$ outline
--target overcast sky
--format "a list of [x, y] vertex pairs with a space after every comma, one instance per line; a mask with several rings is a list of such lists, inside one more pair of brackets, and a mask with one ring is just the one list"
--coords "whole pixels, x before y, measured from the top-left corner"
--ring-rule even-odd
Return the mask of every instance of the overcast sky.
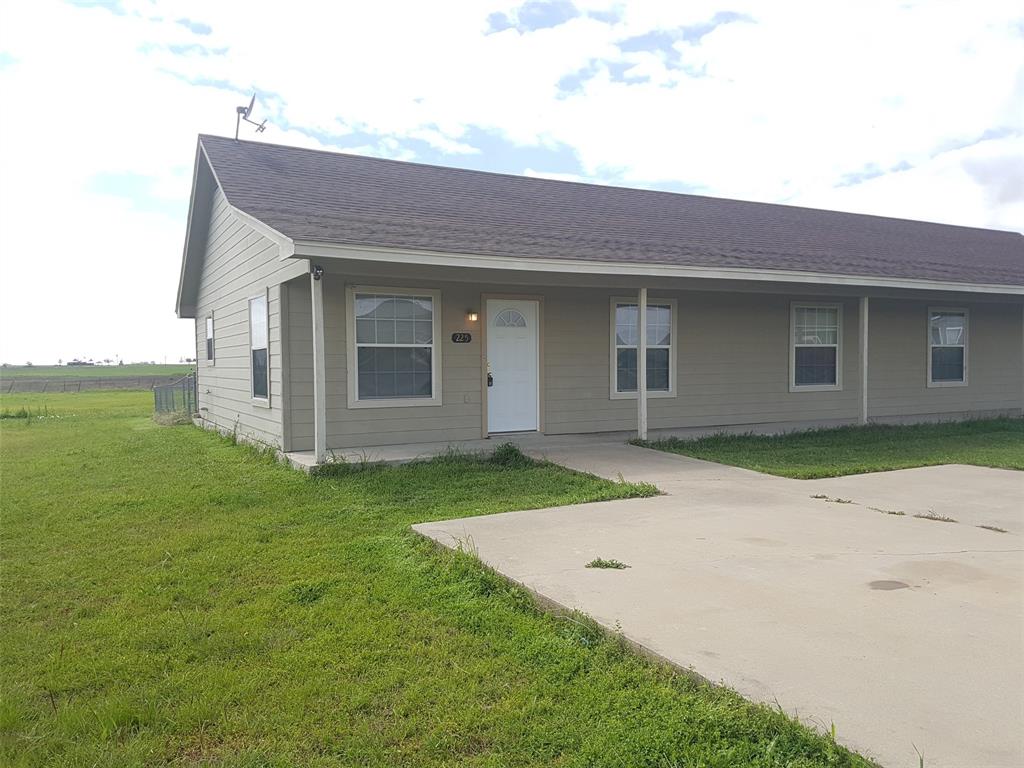
[[1024, 7], [1019, 2], [643, 2], [491, 2], [306, 2], [116, 1], [93, 4], [0, 0], [0, 361], [38, 364], [79, 356], [168, 361], [195, 354], [191, 323], [173, 315], [197, 132], [232, 135], [235, 106], [260, 93], [254, 117], [270, 120], [264, 135], [243, 127], [243, 138], [468, 167], [828, 208], [1016, 231], [1024, 230]]

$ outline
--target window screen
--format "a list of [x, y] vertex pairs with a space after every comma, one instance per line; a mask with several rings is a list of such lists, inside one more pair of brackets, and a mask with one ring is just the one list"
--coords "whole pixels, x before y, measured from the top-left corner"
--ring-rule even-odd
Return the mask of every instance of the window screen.
[[796, 306], [793, 311], [793, 343], [794, 347], [793, 362], [793, 382], [795, 386], [833, 386], [838, 384], [839, 320], [839, 308], [832, 306]]
[[[648, 303], [647, 308], [647, 344], [646, 355], [647, 377], [647, 392], [666, 391], [671, 391], [670, 366], [672, 335], [671, 304]], [[638, 305], [634, 303], [615, 303], [615, 371], [616, 393], [636, 392], [638, 388], [638, 372], [637, 365], [639, 330], [638, 322], [639, 318]]]
[[215, 358], [214, 331], [214, 320], [212, 315], [206, 317], [206, 356], [208, 361], [212, 362]]
[[424, 295], [400, 295], [356, 293], [355, 300], [357, 391], [359, 400], [372, 400], [394, 398], [432, 398], [434, 389], [433, 372], [434, 340], [433, 336], [434, 306], [433, 297]]
[[962, 383], [966, 381], [967, 315], [962, 311], [934, 310], [929, 313], [929, 335], [930, 383]]
[[267, 399], [269, 395], [268, 319], [267, 298], [263, 295], [251, 299], [249, 303], [250, 319], [251, 381], [253, 398]]

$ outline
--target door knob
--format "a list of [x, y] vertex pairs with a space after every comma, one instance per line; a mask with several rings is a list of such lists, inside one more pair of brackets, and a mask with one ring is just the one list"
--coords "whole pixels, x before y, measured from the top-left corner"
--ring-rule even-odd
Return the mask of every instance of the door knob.
[[493, 387], [494, 382], [493, 375], [492, 373], [488, 372], [487, 377], [487, 386], [489, 387]]

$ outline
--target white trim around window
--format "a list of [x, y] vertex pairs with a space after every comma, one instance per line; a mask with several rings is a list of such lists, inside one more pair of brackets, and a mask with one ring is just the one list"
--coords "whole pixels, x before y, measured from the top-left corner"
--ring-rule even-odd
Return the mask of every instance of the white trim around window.
[[[927, 313], [927, 344], [926, 348], [927, 360], [927, 388], [951, 387], [962, 387], [968, 385], [969, 358], [969, 310], [962, 307], [929, 307]], [[962, 349], [962, 370], [960, 379], [933, 379], [933, 363], [936, 349]], [[944, 328], [932, 326], [940, 316], [953, 317], [958, 315], [962, 317], [962, 323], [959, 327], [954, 324]], [[938, 339], [933, 335], [933, 331], [939, 331]], [[945, 330], [945, 337], [941, 336]]]
[[[839, 303], [792, 302], [790, 309], [789, 338], [789, 392], [824, 391], [842, 391], [842, 378], [843, 360], [842, 349], [843, 327], [843, 305]], [[825, 383], [821, 382], [798, 383], [797, 362], [797, 348], [803, 349], [834, 350], [834, 381]], [[798, 339], [798, 316], [801, 316], [800, 336]], [[808, 310], [818, 310], [818, 316], [811, 315]]]
[[[668, 389], [652, 389], [651, 384], [652, 376], [648, 375], [647, 399], [675, 397], [677, 392], [677, 351], [678, 341], [677, 300], [668, 298], [650, 297], [647, 303], [649, 310], [654, 307], [669, 307], [669, 344], [653, 344], [648, 339], [647, 350], [668, 349], [668, 370], [669, 374]], [[610, 325], [609, 332], [610, 354], [609, 360], [610, 374], [610, 399], [636, 399], [638, 395], [637, 391], [620, 391], [618, 387], [617, 363], [619, 349], [637, 348], [637, 344], [618, 343], [617, 334], [617, 310], [620, 305], [636, 306], [638, 302], [637, 296], [627, 297], [618, 296], [610, 298]], [[649, 332], [653, 328], [649, 316], [648, 323]]]
[[[439, 290], [377, 286], [351, 285], [346, 287], [346, 334], [347, 402], [349, 408], [375, 408], [441, 406], [442, 402], [441, 386], [442, 356], [441, 329], [441, 294]], [[429, 350], [430, 395], [416, 396], [360, 396], [359, 349], [374, 350], [396, 349], [406, 351], [412, 349]], [[430, 300], [429, 340], [422, 330], [423, 318], [364, 318], [367, 335], [361, 340], [357, 339], [357, 298], [422, 297]], [[400, 324], [412, 326], [414, 335], [410, 339], [395, 340], [400, 335], [399, 322], [388, 322], [412, 320]], [[377, 340], [377, 332], [386, 328], [386, 334], [382, 340]], [[422, 374], [414, 373], [409, 374], [415, 377]]]
[[[270, 407], [270, 367], [269, 344], [269, 290], [265, 290], [261, 294], [250, 297], [247, 303], [248, 317], [248, 337], [251, 399], [254, 405]], [[262, 380], [257, 378], [258, 370], [261, 366], [263, 370]]]

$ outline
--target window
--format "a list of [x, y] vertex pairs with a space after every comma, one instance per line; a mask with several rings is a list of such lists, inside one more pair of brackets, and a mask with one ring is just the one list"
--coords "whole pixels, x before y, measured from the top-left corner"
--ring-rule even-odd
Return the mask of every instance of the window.
[[214, 320], [212, 315], [206, 316], [206, 356], [208, 363], [213, 363], [215, 359], [214, 330]]
[[249, 299], [251, 378], [251, 389], [253, 398], [259, 400], [269, 400], [268, 318], [268, 306], [266, 294]]
[[928, 386], [961, 386], [967, 384], [967, 359], [968, 315], [965, 309], [933, 309], [929, 309], [928, 376]]
[[438, 292], [397, 289], [376, 289], [355, 287], [349, 290], [349, 403], [350, 407], [378, 407], [402, 405], [440, 405], [439, 363], [436, 342], [439, 332], [439, 296]]
[[495, 319], [494, 323], [495, 327], [526, 327], [527, 323], [523, 315], [518, 310], [512, 309], [507, 309], [500, 312]]
[[841, 389], [841, 305], [836, 304], [820, 305], [794, 304], [791, 311], [791, 390], [820, 390]]
[[[648, 396], [659, 397], [673, 396], [675, 388], [675, 358], [673, 346], [675, 307], [675, 300], [655, 299], [647, 303], [647, 339], [646, 360]], [[612, 301], [612, 377], [611, 386], [612, 398], [623, 397], [635, 397], [638, 390], [638, 360], [639, 320], [638, 304], [635, 300], [617, 299]]]

